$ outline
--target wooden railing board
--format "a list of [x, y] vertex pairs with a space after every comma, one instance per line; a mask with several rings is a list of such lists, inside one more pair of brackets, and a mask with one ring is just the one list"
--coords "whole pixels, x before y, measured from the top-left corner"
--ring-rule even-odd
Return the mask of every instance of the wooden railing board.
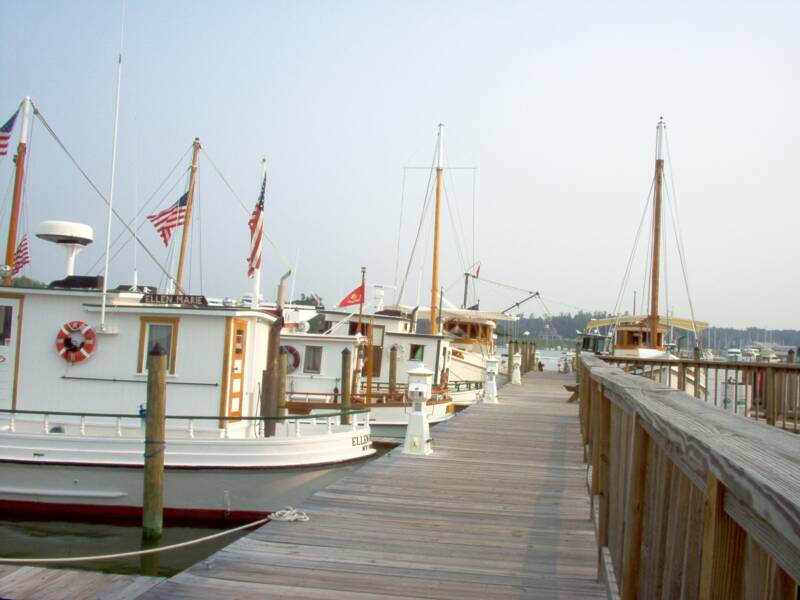
[[[633, 597], [634, 588], [640, 597], [737, 597], [745, 590], [761, 589], [765, 598], [795, 598], [800, 569], [800, 436], [723, 410], [683, 392], [669, 389], [639, 376], [630, 375], [592, 356], [583, 356], [581, 371], [581, 416], [591, 422], [582, 424], [581, 433], [598, 477], [593, 477], [592, 490], [599, 494], [598, 550], [600, 574], [605, 567], [602, 559], [605, 547], [624, 597]], [[636, 491], [632, 453], [643, 435], [649, 445], [643, 491]], [[636, 513], [630, 514], [631, 495], [642, 494], [641, 542], [635, 543]], [[705, 501], [710, 480], [717, 482], [719, 511]], [[638, 565], [625, 564], [638, 550]], [[780, 388], [767, 396], [782, 398]], [[764, 566], [764, 555], [769, 556], [769, 565]]]

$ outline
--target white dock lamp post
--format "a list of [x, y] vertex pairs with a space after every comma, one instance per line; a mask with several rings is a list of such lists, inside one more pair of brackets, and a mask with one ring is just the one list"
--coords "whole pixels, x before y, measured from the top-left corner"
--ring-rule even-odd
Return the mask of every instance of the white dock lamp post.
[[433, 372], [425, 368], [424, 364], [420, 363], [408, 372], [408, 392], [409, 398], [413, 403], [413, 409], [409, 416], [404, 445], [403, 453], [417, 455], [428, 455], [433, 452], [431, 442], [430, 429], [425, 410], [426, 402], [431, 398], [432, 390]]
[[518, 351], [513, 354], [512, 361], [513, 359], [513, 365], [512, 378], [511, 383], [517, 385], [521, 384], [521, 374], [520, 370], [521, 364], [521, 355]]
[[494, 354], [486, 360], [486, 374], [487, 378], [485, 384], [483, 402], [498, 404], [498, 399], [496, 378], [499, 368], [499, 360]]

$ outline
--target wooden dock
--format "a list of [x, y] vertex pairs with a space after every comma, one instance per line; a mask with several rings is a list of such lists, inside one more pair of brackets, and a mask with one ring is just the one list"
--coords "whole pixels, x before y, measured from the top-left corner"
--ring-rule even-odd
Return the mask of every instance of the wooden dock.
[[498, 405], [477, 404], [433, 430], [434, 454], [428, 457], [405, 456], [399, 448], [311, 496], [300, 508], [309, 514], [310, 522], [273, 522], [237, 541], [198, 564], [145, 592], [143, 599], [244, 597], [345, 599], [392, 598], [491, 599], [605, 597], [604, 587], [596, 582], [597, 551], [591, 522], [577, 404], [568, 402], [563, 385], [575, 382], [574, 376], [551, 373], [529, 373], [521, 386], [503, 386]]
[[54, 569], [25, 566], [20, 567], [0, 565], [0, 598], [18, 600], [60, 600], [68, 598], [72, 600], [98, 600], [102, 599], [131, 600], [139, 597], [146, 591], [164, 580], [162, 577], [149, 577], [134, 575], [125, 575], [67, 569]]

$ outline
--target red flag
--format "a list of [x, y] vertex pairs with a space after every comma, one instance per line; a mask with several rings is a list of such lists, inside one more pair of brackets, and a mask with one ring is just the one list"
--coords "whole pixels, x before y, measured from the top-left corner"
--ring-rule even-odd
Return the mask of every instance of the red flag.
[[482, 266], [478, 265], [475, 274], [475, 278], [479, 278], [480, 273], [480, 269], [481, 267]]
[[338, 307], [344, 307], [354, 305], [358, 305], [363, 303], [364, 297], [364, 283], [351, 292], [339, 303]]

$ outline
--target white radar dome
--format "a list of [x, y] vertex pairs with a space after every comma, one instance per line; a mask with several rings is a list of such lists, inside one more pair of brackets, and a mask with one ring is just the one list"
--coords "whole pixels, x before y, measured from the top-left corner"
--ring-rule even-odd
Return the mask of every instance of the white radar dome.
[[36, 233], [37, 237], [44, 240], [60, 244], [76, 244], [82, 246], [87, 246], [93, 242], [93, 229], [88, 225], [79, 223], [63, 221], [44, 221], [39, 224]]

